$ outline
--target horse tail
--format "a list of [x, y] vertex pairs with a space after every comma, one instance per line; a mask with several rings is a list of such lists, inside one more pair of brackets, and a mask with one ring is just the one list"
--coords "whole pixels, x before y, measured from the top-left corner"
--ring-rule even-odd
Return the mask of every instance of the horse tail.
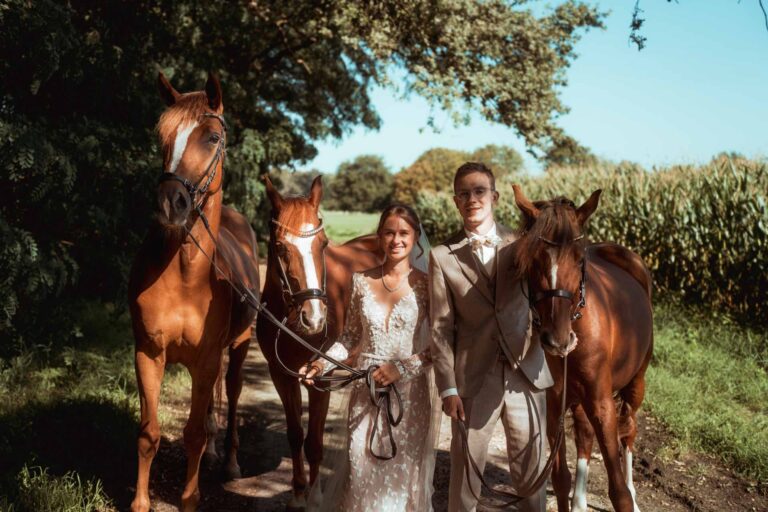
[[618, 436], [620, 440], [632, 436], [636, 431], [637, 427], [633, 412], [633, 408], [627, 401], [622, 398], [619, 413], [617, 420], [618, 420], [617, 424]]

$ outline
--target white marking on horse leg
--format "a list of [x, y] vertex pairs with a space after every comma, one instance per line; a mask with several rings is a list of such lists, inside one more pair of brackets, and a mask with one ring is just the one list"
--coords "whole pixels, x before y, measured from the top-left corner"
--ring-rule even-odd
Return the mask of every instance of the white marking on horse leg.
[[303, 491], [299, 496], [292, 495], [286, 507], [290, 509], [295, 509], [302, 510], [306, 508], [307, 504], [306, 496]]
[[[309, 237], [300, 237], [293, 235], [288, 235], [285, 240], [292, 244], [298, 251], [301, 256], [304, 271], [306, 280], [306, 288], [311, 289], [321, 289], [320, 281], [312, 252], [312, 245], [316, 235]], [[312, 299], [308, 301], [310, 308], [310, 312], [306, 320], [310, 328], [318, 330], [324, 320], [322, 312], [320, 307], [322, 302], [318, 299]], [[302, 231], [310, 231], [316, 227], [311, 224], [304, 224], [301, 228]]]
[[587, 484], [589, 468], [589, 460], [585, 458], [578, 458], [577, 462], [575, 484], [571, 507], [571, 512], [587, 512]]
[[175, 173], [187, 146], [188, 139], [193, 130], [198, 126], [198, 122], [193, 122], [184, 126], [180, 126], [177, 130], [176, 137], [174, 142], [171, 161], [166, 172]]
[[624, 461], [625, 465], [624, 469], [625, 477], [625, 481], [630, 492], [633, 500], [634, 512], [641, 512], [637, 504], [636, 491], [633, 484], [633, 453], [627, 448], [629, 447], [624, 447]]

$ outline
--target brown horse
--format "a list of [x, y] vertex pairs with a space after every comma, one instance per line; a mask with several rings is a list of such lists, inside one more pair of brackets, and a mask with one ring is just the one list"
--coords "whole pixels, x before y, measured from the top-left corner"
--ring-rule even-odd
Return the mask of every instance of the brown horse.
[[[308, 197], [283, 197], [266, 176], [266, 191], [272, 206], [269, 248], [263, 299], [270, 311], [278, 318], [287, 318], [287, 325], [315, 347], [325, 351], [339, 335], [344, 324], [345, 308], [350, 299], [352, 273], [368, 269], [380, 264], [382, 256], [376, 236], [363, 236], [339, 246], [328, 243], [318, 211], [322, 195], [321, 177], [315, 178]], [[282, 370], [281, 363], [294, 372], [310, 359], [311, 353], [286, 336], [280, 337], [276, 327], [261, 314], [257, 321], [257, 338], [269, 366], [270, 374], [284, 407], [293, 468], [293, 495], [287, 509], [303, 509], [306, 505], [306, 489], [317, 477], [323, 454], [323, 434], [330, 394], [309, 387], [308, 430], [305, 440], [302, 425], [302, 401], [299, 381]], [[303, 445], [310, 468], [309, 483], [306, 476], [302, 454]]]
[[[614, 509], [620, 512], [638, 511], [632, 479], [632, 455], [636, 432], [636, 413], [644, 397], [644, 376], [652, 355], [653, 333], [650, 274], [640, 257], [624, 247], [614, 244], [587, 245], [582, 241], [584, 224], [597, 207], [600, 194], [598, 189], [580, 208], [564, 197], [532, 203], [515, 185], [515, 201], [523, 214], [523, 235], [514, 246], [517, 276], [527, 283], [535, 334], [544, 347], [556, 383], [548, 392], [548, 433], [551, 444], [558, 428], [559, 407], [564, 389], [567, 403], [572, 412], [578, 456], [576, 482], [571, 511], [586, 511], [586, 485], [588, 464], [595, 435], [604, 458], [609, 480], [609, 495]], [[554, 462], [552, 480], [560, 512], [567, 511], [571, 477], [565, 461], [566, 451], [562, 444]], [[563, 382], [563, 358], [567, 353], [567, 382]], [[621, 400], [620, 412], [617, 417], [614, 395]], [[620, 463], [620, 443], [623, 451], [624, 469]]]
[[[181, 499], [183, 511], [195, 511], [200, 498], [198, 486], [199, 468], [206, 442], [212, 447], [215, 421], [211, 421], [213, 389], [220, 372], [223, 350], [229, 346], [229, 366], [226, 376], [228, 415], [225, 470], [231, 476], [238, 476], [237, 452], [236, 408], [242, 385], [242, 365], [247, 352], [255, 310], [239, 298], [227, 281], [235, 273], [244, 279], [245, 285], [258, 293], [258, 266], [255, 234], [243, 216], [222, 204], [223, 161], [226, 136], [220, 84], [215, 76], [210, 75], [204, 91], [179, 94], [160, 73], [159, 89], [168, 106], [157, 124], [163, 151], [163, 173], [157, 191], [157, 221], [146, 237], [134, 261], [129, 284], [129, 299], [135, 342], [135, 363], [141, 410], [140, 432], [138, 438], [138, 477], [132, 512], [150, 510], [148, 487], [150, 467], [159, 445], [160, 435], [157, 412], [162, 379], [167, 363], [182, 363], [188, 370], [192, 379], [191, 407], [184, 433], [187, 462], [186, 484]], [[220, 274], [207, 256], [214, 258]]]

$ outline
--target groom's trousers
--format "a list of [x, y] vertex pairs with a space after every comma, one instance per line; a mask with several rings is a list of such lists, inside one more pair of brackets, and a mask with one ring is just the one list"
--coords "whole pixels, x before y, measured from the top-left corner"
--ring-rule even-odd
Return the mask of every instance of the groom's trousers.
[[[489, 443], [498, 420], [502, 420], [505, 433], [511, 482], [514, 491], [526, 486], [535, 479], [546, 463], [547, 452], [546, 423], [546, 391], [535, 388], [521, 371], [502, 357], [485, 376], [482, 387], [476, 396], [462, 399], [468, 426], [469, 451], [481, 470], [485, 469]], [[448, 512], [472, 512], [476, 510], [477, 502], [469, 488], [466, 480], [462, 447], [462, 438], [456, 422], [452, 420], [451, 470]], [[546, 485], [542, 485], [538, 492], [526, 499], [519, 502], [516, 510], [528, 512], [544, 512], [546, 505]], [[476, 494], [480, 496], [480, 481], [470, 468], [470, 483]]]

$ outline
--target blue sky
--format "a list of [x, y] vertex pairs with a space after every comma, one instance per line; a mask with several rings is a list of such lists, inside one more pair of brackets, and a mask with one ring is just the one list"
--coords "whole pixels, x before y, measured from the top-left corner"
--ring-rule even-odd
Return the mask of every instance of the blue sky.
[[[641, 0], [646, 20], [642, 33], [649, 39], [641, 52], [627, 43], [634, 0], [603, 1], [597, 5], [611, 12], [606, 21], [606, 29], [587, 32], [576, 46], [578, 57], [567, 71], [568, 84], [561, 92], [562, 101], [572, 110], [558, 121], [569, 133], [599, 156], [613, 160], [632, 160], [648, 167], [680, 163], [704, 163], [719, 151], [737, 151], [752, 157], [768, 157], [768, 32], [757, 0], [680, 0], [676, 3], [663, 0]], [[524, 154], [525, 147], [511, 129], [473, 117], [471, 125], [455, 127], [445, 116], [437, 115], [440, 132], [436, 133], [426, 126], [429, 105], [416, 95], [402, 100], [395, 92], [376, 88], [372, 93], [373, 102], [383, 120], [381, 130], [373, 131], [357, 128], [339, 141], [319, 142], [317, 157], [302, 168], [316, 168], [324, 172], [335, 172], [339, 164], [362, 154], [380, 154], [394, 173], [410, 164], [425, 150], [435, 147], [471, 150], [489, 143], [511, 145]], [[540, 166], [525, 153], [526, 168], [537, 170]]]

